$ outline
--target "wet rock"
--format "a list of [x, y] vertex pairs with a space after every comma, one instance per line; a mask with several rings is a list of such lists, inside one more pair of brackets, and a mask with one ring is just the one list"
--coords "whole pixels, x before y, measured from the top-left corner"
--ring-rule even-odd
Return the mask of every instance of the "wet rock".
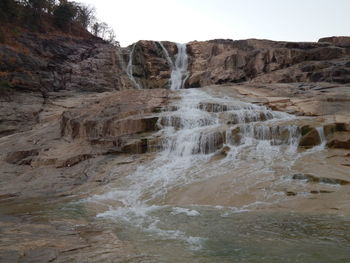
[[310, 148], [320, 144], [321, 143], [321, 139], [318, 132], [315, 128], [313, 128], [303, 136], [302, 137], [300, 140], [299, 145], [301, 147]]
[[[137, 82], [141, 84], [142, 88], [146, 89], [169, 88], [169, 78], [171, 74], [171, 65], [169, 65], [168, 60], [164, 51], [159, 43], [155, 41], [139, 41], [135, 43], [132, 61], [133, 68], [133, 76]], [[164, 47], [167, 51], [170, 57], [174, 60], [175, 52], [177, 52], [177, 48], [175, 43], [169, 42], [162, 42]]]
[[167, 116], [165, 117], [161, 117], [160, 120], [160, 124], [162, 127], [166, 127], [168, 126], [176, 128], [174, 129], [179, 129], [183, 127], [182, 121], [180, 116]]
[[200, 103], [199, 105], [199, 109], [209, 112], [224, 112], [230, 109], [227, 105], [214, 103]]
[[148, 144], [146, 139], [142, 139], [144, 140], [138, 140], [134, 142], [130, 142], [123, 146], [121, 150], [122, 150], [122, 152], [130, 154], [139, 154], [146, 153], [148, 149]]
[[313, 194], [319, 194], [328, 193], [332, 193], [335, 191], [323, 190], [311, 190], [310, 193]]
[[227, 156], [231, 149], [229, 146], [224, 146], [220, 151], [211, 158], [211, 161], [215, 161], [220, 160], [226, 157], [227, 157]]
[[350, 149], [350, 139], [346, 141], [343, 141], [335, 139], [327, 143], [327, 147], [332, 148], [346, 149]]
[[224, 142], [225, 144], [226, 138], [226, 133], [224, 132], [218, 131], [214, 131], [216, 132], [202, 133], [200, 139], [199, 137], [198, 145], [197, 147], [193, 149], [193, 154], [199, 154], [197, 153], [206, 154], [212, 153], [223, 147]]
[[94, 157], [92, 154], [81, 154], [79, 155], [70, 157], [70, 158], [63, 160], [60, 161], [56, 161], [56, 167], [59, 168], [66, 167], [70, 167], [75, 165], [83, 161], [90, 159]]
[[328, 137], [336, 132], [349, 131], [350, 131], [350, 126], [345, 123], [331, 123], [333, 124], [328, 124], [324, 126], [323, 127], [325, 136]]
[[312, 127], [308, 125], [305, 125], [301, 127], [301, 135], [303, 136], [312, 131], [313, 128]]
[[224, 146], [220, 152], [222, 154], [226, 156], [228, 156], [226, 155], [230, 152], [231, 148], [229, 146], [225, 146], [225, 148]]
[[241, 128], [239, 127], [237, 127], [232, 130], [231, 135], [232, 136], [231, 139], [233, 144], [236, 145], [240, 145], [241, 143], [242, 136], [241, 133]]
[[306, 180], [307, 182], [314, 183], [321, 183], [339, 185], [345, 185], [350, 184], [350, 182], [346, 180], [334, 178], [322, 177], [318, 177], [311, 174], [294, 174], [292, 177], [292, 179], [297, 180]]
[[5, 161], [11, 164], [28, 165], [31, 163], [32, 159], [31, 157], [37, 156], [39, 154], [39, 150], [35, 149], [31, 150], [21, 151], [19, 151], [8, 153], [5, 159]]
[[45, 262], [52, 262], [57, 258], [58, 254], [58, 253], [57, 249], [51, 248], [47, 248], [43, 247], [45, 248], [38, 248], [32, 249], [26, 252], [21, 261], [21, 262], [26, 263], [32, 263], [36, 262], [40, 263], [40, 262], [44, 263]]

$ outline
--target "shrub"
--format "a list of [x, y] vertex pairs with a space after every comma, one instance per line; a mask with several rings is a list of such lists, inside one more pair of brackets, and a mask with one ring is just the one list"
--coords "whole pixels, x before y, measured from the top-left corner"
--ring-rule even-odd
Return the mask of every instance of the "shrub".
[[76, 17], [77, 13], [77, 9], [75, 5], [69, 2], [65, 2], [63, 3], [62, 3], [58, 6], [55, 9], [53, 13], [54, 17], [54, 21], [57, 27], [61, 28], [62, 29], [68, 29], [68, 28], [71, 24], [74, 18]]

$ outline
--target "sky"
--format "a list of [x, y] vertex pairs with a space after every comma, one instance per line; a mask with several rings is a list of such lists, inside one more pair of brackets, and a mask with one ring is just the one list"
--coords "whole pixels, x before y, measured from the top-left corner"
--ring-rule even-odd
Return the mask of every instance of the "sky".
[[161, 41], [165, 40], [183, 43], [196, 40], [201, 41], [220, 38], [233, 40], [252, 38], [291, 41], [306, 41], [316, 42], [320, 37], [335, 36], [350, 36], [350, 0], [77, 0], [95, 7], [97, 12], [97, 17], [102, 21], [106, 22], [114, 29], [121, 46], [127, 46], [139, 40], [154, 40]]

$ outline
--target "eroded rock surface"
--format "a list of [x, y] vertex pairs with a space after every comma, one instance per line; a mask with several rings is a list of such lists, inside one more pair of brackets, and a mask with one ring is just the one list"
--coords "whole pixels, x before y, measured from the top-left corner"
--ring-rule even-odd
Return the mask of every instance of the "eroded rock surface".
[[328, 82], [345, 83], [349, 83], [350, 72], [348, 67], [350, 50], [348, 46], [340, 44], [336, 41], [331, 42], [307, 43], [277, 42], [265, 40], [250, 39], [237, 41], [227, 40], [215, 40], [204, 42], [190, 42], [188, 45], [188, 51], [190, 55], [190, 69], [191, 75], [188, 81], [188, 87], [196, 87], [205, 86], [213, 84], [234, 83], [249, 81], [267, 83], [312, 82], [324, 81]]

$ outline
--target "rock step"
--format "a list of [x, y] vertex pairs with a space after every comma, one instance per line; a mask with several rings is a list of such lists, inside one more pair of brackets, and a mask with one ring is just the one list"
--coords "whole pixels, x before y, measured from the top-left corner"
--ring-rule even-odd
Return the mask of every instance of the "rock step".
[[336, 185], [346, 185], [350, 184], [350, 181], [345, 180], [336, 178], [322, 177], [318, 177], [314, 175], [310, 174], [294, 174], [292, 177], [293, 180], [304, 180], [309, 183], [322, 183]]
[[125, 135], [158, 130], [157, 121], [158, 123], [158, 116], [147, 116], [122, 119], [113, 118], [108, 118], [104, 120], [96, 120], [82, 119], [71, 117], [70, 112], [64, 112], [61, 123], [61, 135], [65, 137], [71, 137], [72, 139], [85, 138], [92, 140], [99, 138], [104, 138], [117, 137]]
[[[350, 149], [350, 124], [346, 123], [332, 123], [323, 126], [319, 128], [319, 131], [314, 127], [307, 125], [301, 126], [301, 134], [302, 136], [298, 145], [303, 148], [310, 148], [320, 144], [322, 140], [325, 140], [326, 146], [330, 148]], [[319, 133], [322, 131], [323, 135]], [[324, 136], [324, 138], [320, 137]]]
[[300, 132], [298, 127], [291, 125], [282, 126], [276, 125], [277, 126], [254, 125], [250, 124], [248, 125], [239, 125], [231, 130], [230, 135], [228, 142], [234, 145], [240, 145], [244, 144], [247, 138], [262, 141], [270, 141], [271, 145], [289, 145], [297, 143], [299, 140], [299, 136]]

